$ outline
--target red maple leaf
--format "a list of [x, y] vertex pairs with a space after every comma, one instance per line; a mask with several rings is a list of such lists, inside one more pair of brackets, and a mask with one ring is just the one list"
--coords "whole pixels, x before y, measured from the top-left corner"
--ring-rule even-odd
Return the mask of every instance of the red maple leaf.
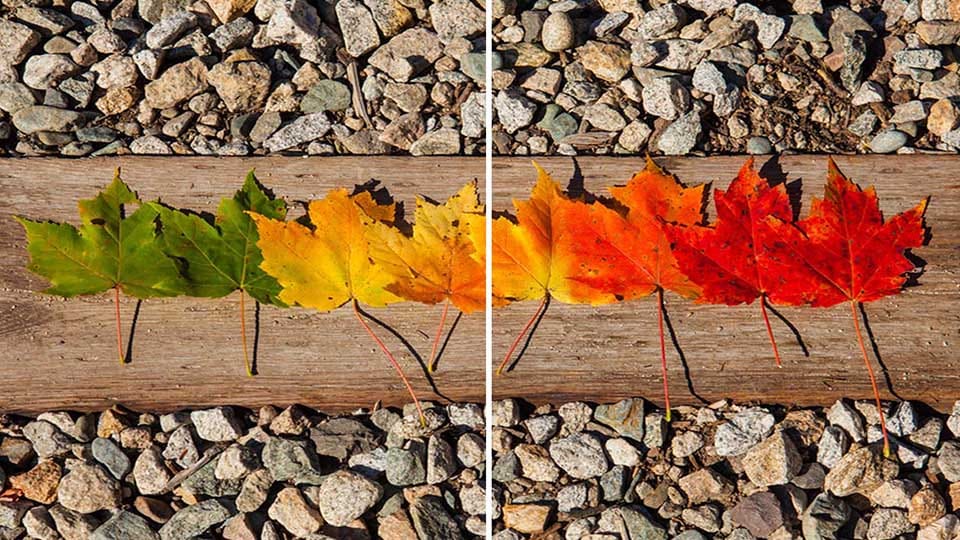
[[922, 246], [925, 240], [924, 214], [927, 200], [885, 222], [879, 207], [878, 198], [873, 186], [864, 190], [844, 176], [831, 158], [828, 164], [828, 178], [823, 199], [814, 199], [809, 216], [793, 225], [782, 219], [769, 219], [770, 229], [782, 239], [792, 255], [813, 270], [810, 302], [813, 306], [826, 307], [849, 301], [859, 345], [870, 377], [883, 431], [885, 455], [889, 455], [889, 444], [876, 379], [863, 341], [857, 309], [859, 304], [899, 293], [906, 280], [905, 273], [916, 267], [906, 255], [908, 249]]
[[814, 279], [812, 270], [793, 255], [769, 223], [768, 217], [788, 223], [793, 222], [793, 213], [784, 183], [771, 186], [753, 167], [753, 158], [749, 158], [726, 191], [718, 189], [713, 194], [718, 217], [713, 225], [670, 226], [665, 230], [674, 243], [673, 251], [682, 271], [703, 290], [697, 302], [733, 305], [752, 302], [758, 299], [777, 365], [782, 364], [767, 312], [767, 302], [778, 305], [800, 305], [809, 301]]

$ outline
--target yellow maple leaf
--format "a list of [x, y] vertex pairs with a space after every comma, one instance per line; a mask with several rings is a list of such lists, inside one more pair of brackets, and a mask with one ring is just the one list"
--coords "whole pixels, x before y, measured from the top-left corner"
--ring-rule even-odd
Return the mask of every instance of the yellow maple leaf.
[[286, 303], [326, 311], [333, 310], [350, 301], [357, 320], [385, 354], [410, 394], [424, 423], [422, 408], [413, 389], [396, 359], [384, 343], [373, 331], [362, 315], [359, 303], [378, 307], [403, 300], [386, 288], [393, 280], [371, 257], [368, 230], [378, 223], [392, 223], [395, 215], [395, 204], [379, 204], [369, 192], [364, 191], [351, 196], [346, 189], [337, 189], [328, 193], [324, 199], [311, 201], [308, 208], [308, 216], [313, 229], [295, 221], [274, 220], [255, 213], [250, 214], [257, 226], [259, 237], [257, 244], [263, 255], [262, 269], [277, 280], [283, 288], [278, 297]]

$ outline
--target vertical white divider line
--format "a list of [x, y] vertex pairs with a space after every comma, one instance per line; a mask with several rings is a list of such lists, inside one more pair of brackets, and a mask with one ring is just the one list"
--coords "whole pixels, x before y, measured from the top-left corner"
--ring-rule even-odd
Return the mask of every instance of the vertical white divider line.
[[493, 23], [492, 0], [485, 0], [485, 59], [484, 80], [485, 92], [484, 96], [485, 154], [485, 289], [485, 352], [484, 356], [485, 368], [485, 446], [484, 450], [485, 460], [485, 537], [489, 540], [493, 535], [493, 486], [492, 471], [493, 467], [492, 434], [493, 373], [492, 314], [492, 231], [493, 197], [492, 155], [493, 149], [492, 124], [493, 115], [492, 58], [492, 31]]

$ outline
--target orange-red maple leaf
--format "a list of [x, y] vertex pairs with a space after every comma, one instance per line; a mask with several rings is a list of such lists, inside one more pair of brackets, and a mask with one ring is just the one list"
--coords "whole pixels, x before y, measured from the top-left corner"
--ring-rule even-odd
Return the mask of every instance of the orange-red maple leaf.
[[789, 223], [793, 221], [793, 213], [784, 184], [771, 185], [755, 171], [750, 157], [726, 191], [718, 189], [713, 193], [717, 214], [715, 225], [707, 226], [671, 226], [667, 228], [668, 235], [675, 243], [673, 251], [684, 273], [703, 288], [698, 302], [734, 305], [760, 299], [760, 307], [777, 364], [781, 365], [780, 357], [766, 311], [767, 301], [781, 305], [799, 305], [808, 301], [813, 279], [809, 268], [792, 255], [767, 221], [770, 216]]
[[668, 421], [670, 416], [669, 392], [667, 379], [663, 292], [668, 289], [688, 298], [697, 298], [701, 288], [681, 271], [664, 230], [666, 222], [690, 226], [698, 224], [703, 220], [704, 185], [686, 188], [671, 175], [667, 174], [648, 157], [645, 169], [633, 176], [626, 186], [609, 188], [616, 202], [626, 208], [625, 215], [599, 202], [574, 204], [568, 212], [568, 233], [579, 240], [572, 245], [578, 259], [588, 272], [578, 280], [604, 293], [612, 294], [625, 300], [642, 298], [657, 292], [661, 363], [665, 405]]
[[927, 200], [885, 222], [879, 207], [878, 198], [873, 186], [864, 190], [844, 176], [831, 158], [828, 164], [828, 178], [823, 199], [814, 199], [808, 217], [792, 225], [782, 220], [770, 219], [769, 223], [775, 234], [784, 239], [792, 255], [812, 269], [815, 279], [810, 303], [815, 306], [829, 306], [848, 301], [864, 362], [869, 374], [880, 418], [884, 439], [884, 452], [889, 456], [889, 444], [876, 380], [862, 336], [857, 308], [859, 304], [900, 293], [906, 279], [904, 274], [916, 266], [904, 255], [908, 249], [922, 246], [925, 239], [924, 216]]

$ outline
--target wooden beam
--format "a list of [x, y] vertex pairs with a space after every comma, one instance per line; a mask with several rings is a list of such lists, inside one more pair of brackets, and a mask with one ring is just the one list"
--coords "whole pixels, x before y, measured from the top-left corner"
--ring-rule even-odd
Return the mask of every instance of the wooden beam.
[[[377, 399], [393, 405], [409, 401], [395, 373], [346, 307], [331, 313], [265, 307], [259, 312], [258, 377], [245, 377], [240, 346], [237, 294], [218, 300], [180, 298], [144, 301], [136, 321], [132, 364], [117, 365], [110, 295], [65, 300], [34, 293], [46, 284], [24, 269], [28, 259], [21, 227], [10, 216], [76, 221], [77, 199], [90, 197], [111, 180], [114, 167], [121, 166], [124, 179], [146, 200], [162, 197], [168, 204], [214, 213], [219, 200], [239, 188], [248, 169], [255, 167], [262, 183], [291, 202], [321, 197], [331, 188], [378, 180], [410, 208], [417, 193], [441, 200], [452, 194], [466, 181], [483, 178], [483, 159], [379, 158], [252, 158], [248, 159], [123, 157], [77, 160], [39, 159], [5, 159], [0, 166], [0, 388], [0, 411], [26, 413], [54, 409], [93, 410], [119, 403], [141, 410], [159, 411], [220, 404], [251, 405], [300, 403], [332, 412], [372, 406]], [[444, 351], [434, 378], [437, 391], [452, 400], [483, 401], [483, 314], [473, 314], [461, 319]], [[401, 334], [422, 357], [428, 355], [441, 308], [402, 304], [370, 312]], [[374, 326], [398, 357], [422, 399], [443, 399], [432, 390], [411, 351], [381, 327]], [[136, 302], [126, 299], [122, 305], [125, 333], [129, 333]], [[253, 321], [254, 311], [248, 302], [248, 321]]]
[[[734, 307], [698, 306], [667, 294], [668, 310], [685, 363], [680, 362], [677, 348], [667, 345], [671, 399], [676, 404], [731, 398], [742, 401], [826, 406], [841, 397], [870, 398], [870, 386], [853, 330], [849, 307], [844, 305], [829, 309], [777, 308], [796, 329], [809, 355], [805, 354], [799, 338], [780, 320], [772, 318], [785, 367], [777, 370], [757, 304]], [[928, 262], [918, 287], [865, 306], [871, 330], [890, 383], [880, 380], [885, 396], [923, 401], [945, 411], [960, 397], [960, 160], [956, 156], [837, 156], [838, 167], [860, 185], [876, 184], [885, 216], [892, 216], [931, 195], [925, 223], [933, 229], [930, 244], [914, 252]], [[494, 380], [496, 397], [521, 396], [538, 403], [572, 400], [610, 401], [629, 396], [644, 396], [657, 402], [661, 395], [660, 360], [655, 299], [647, 299], [597, 308], [552, 304], [515, 370]], [[582, 184], [589, 192], [604, 194], [606, 185], [623, 183], [644, 166], [642, 157], [538, 158], [537, 162], [562, 183]], [[744, 161], [742, 157], [657, 159], [660, 163], [686, 183], [710, 182], [712, 187], [725, 188]], [[758, 159], [768, 172], [784, 171], [788, 180], [802, 182], [802, 216], [806, 213], [812, 195], [822, 196], [827, 160], [825, 156], [789, 156], [770, 163]], [[511, 197], [525, 198], [536, 177], [529, 159], [499, 158], [493, 162], [495, 210], [509, 209]], [[537, 305], [524, 303], [497, 310], [494, 315], [494, 355], [497, 362]]]

